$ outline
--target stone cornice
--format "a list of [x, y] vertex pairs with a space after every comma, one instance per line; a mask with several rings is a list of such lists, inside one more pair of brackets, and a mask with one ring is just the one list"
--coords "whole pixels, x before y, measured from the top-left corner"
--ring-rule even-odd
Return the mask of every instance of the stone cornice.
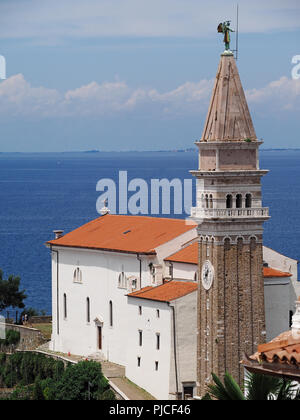
[[265, 142], [261, 141], [253, 141], [249, 142], [243, 141], [209, 141], [211, 142], [203, 141], [196, 141], [195, 144], [199, 149], [210, 149], [208, 150], [217, 149], [247, 149], [252, 148], [254, 149], [259, 147]]
[[197, 177], [217, 178], [232, 177], [255, 177], [260, 176], [258, 177], [264, 176], [269, 173], [269, 170], [232, 170], [212, 171], [194, 170], [188, 171], [193, 175]]

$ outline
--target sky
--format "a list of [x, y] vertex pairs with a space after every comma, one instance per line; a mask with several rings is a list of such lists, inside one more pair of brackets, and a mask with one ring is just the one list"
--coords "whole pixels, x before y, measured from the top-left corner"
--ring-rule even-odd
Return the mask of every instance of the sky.
[[[217, 26], [221, 21], [232, 20], [232, 28], [236, 29], [236, 1], [222, 0], [80, 0], [0, 0], [0, 53], [6, 60], [6, 79], [0, 81], [0, 152], [43, 152], [96, 150], [109, 151], [148, 150], [168, 150], [190, 148], [201, 136], [219, 60], [224, 47], [222, 34], [217, 33]], [[300, 59], [300, 0], [239, 0], [240, 21], [238, 66], [258, 137], [264, 139], [264, 148], [300, 148], [299, 112], [300, 108], [300, 69], [295, 68]], [[232, 48], [235, 48], [235, 34], [232, 34]]]

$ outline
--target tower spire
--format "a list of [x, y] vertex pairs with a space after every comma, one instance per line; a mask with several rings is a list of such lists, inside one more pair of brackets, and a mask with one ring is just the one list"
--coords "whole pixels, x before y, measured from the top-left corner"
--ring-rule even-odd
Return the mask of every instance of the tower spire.
[[222, 54], [218, 69], [212, 96], [207, 116], [201, 141], [242, 141], [248, 139], [252, 141], [257, 140], [257, 138], [242, 85], [234, 56], [229, 54]]

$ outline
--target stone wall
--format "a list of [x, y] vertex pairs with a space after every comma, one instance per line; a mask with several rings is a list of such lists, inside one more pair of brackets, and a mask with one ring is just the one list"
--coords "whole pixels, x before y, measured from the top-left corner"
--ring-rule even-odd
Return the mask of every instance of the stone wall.
[[16, 348], [16, 349], [21, 350], [33, 350], [35, 349], [47, 341], [39, 330], [22, 326], [11, 324], [7, 324], [5, 325], [6, 331], [11, 330], [18, 331], [20, 334], [20, 341]]
[[12, 394], [14, 390], [12, 389], [0, 388], [0, 399], [8, 400], [11, 395]]
[[33, 316], [29, 318], [29, 323], [34, 324], [48, 324], [52, 322], [52, 316]]

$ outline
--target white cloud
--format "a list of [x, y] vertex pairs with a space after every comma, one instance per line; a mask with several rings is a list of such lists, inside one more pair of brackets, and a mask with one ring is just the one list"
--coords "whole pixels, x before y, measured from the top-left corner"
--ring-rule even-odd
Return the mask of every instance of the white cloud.
[[204, 111], [207, 106], [210, 94], [212, 89], [213, 81], [203, 80], [197, 83], [187, 82], [173, 90], [167, 92], [161, 93], [156, 89], [152, 88], [139, 88], [135, 89], [131, 88], [124, 82], [118, 81], [99, 84], [95, 82], [89, 84], [68, 92], [64, 95], [64, 99], [59, 108], [63, 114], [68, 115], [75, 115], [73, 114], [94, 116], [101, 115], [110, 115], [122, 112], [148, 112], [162, 114], [180, 115], [189, 114], [199, 114], [199, 112]]
[[283, 77], [278, 80], [270, 83], [266, 86], [260, 89], [251, 89], [246, 92], [247, 98], [250, 104], [253, 104], [253, 107], [268, 104], [271, 110], [275, 110], [277, 109], [295, 111], [300, 110], [300, 80], [296, 80], [290, 79], [286, 77]]
[[[0, 7], [0, 17], [1, 37], [8, 38], [40, 38], [46, 43], [50, 43], [66, 37], [143, 36], [147, 37], [186, 36], [199, 37], [215, 34], [217, 23], [224, 19], [235, 19], [235, 12], [236, 2], [230, 3], [223, 0], [213, 0], [206, 2], [195, 0], [64, 0], [57, 1], [48, 0], [1, 0]], [[300, 27], [300, 5], [298, 0], [239, 0], [240, 8], [241, 30], [245, 32], [263, 32], [275, 30], [288, 30]]]
[[19, 74], [11, 77], [4, 81], [0, 85], [0, 115], [13, 116], [19, 115], [30, 116], [40, 116], [42, 117], [54, 112], [57, 105], [61, 100], [61, 96], [58, 91], [41, 87], [32, 87], [24, 78], [23, 74]]
[[[62, 93], [54, 89], [49, 89], [42, 87], [35, 87], [26, 81], [22, 74], [17, 74], [0, 83], [0, 115], [5, 118], [10, 116], [31, 117], [39, 119], [47, 117], [106, 117], [130, 114], [149, 115], [151, 119], [167, 116], [175, 118], [179, 116], [202, 115], [206, 113], [213, 86], [213, 80], [202, 80], [198, 82], [187, 82], [170, 91], [160, 92], [154, 88], [132, 88], [122, 81], [104, 82], [100, 84], [93, 82], [79, 88]], [[251, 109], [256, 111], [261, 109], [265, 112], [282, 111], [286, 110], [297, 113], [300, 109], [300, 80], [293, 80], [283, 76], [280, 80], [274, 81], [259, 89], [249, 89], [246, 93]]]
[[114, 113], [122, 110], [131, 93], [131, 89], [123, 82], [115, 81], [117, 82], [105, 82], [99, 85], [98, 83], [94, 82], [71, 91], [66, 92], [62, 106], [62, 111], [68, 115], [76, 114], [83, 115], [104, 115], [110, 113]]

